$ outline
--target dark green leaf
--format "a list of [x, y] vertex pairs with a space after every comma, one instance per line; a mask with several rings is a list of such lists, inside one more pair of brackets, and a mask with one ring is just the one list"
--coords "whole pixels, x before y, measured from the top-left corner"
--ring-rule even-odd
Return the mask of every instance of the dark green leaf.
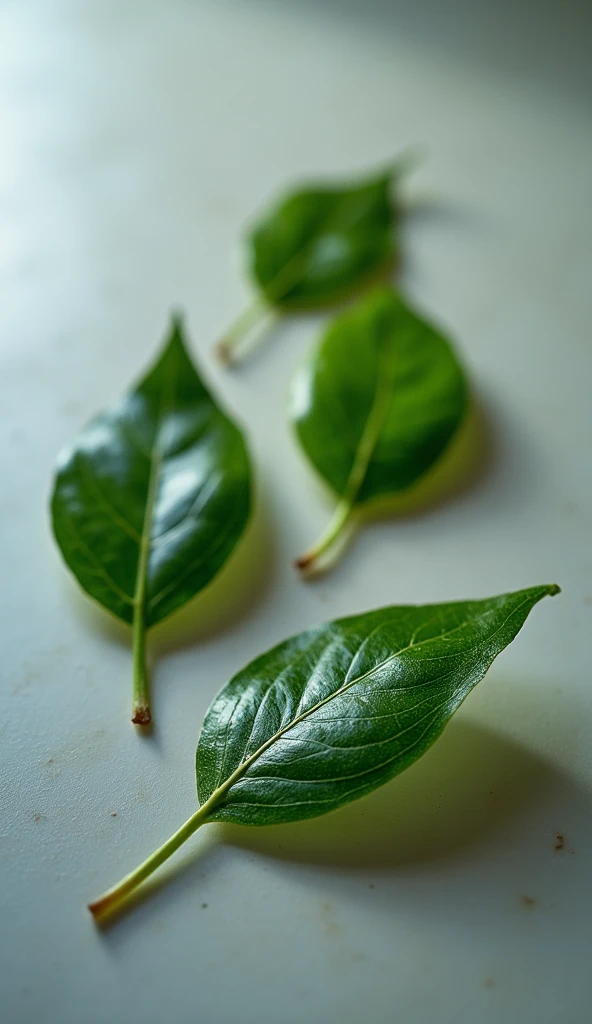
[[385, 288], [376, 291], [350, 311], [333, 322], [298, 373], [292, 390], [291, 417], [301, 444], [315, 468], [340, 499], [334, 520], [323, 538], [298, 564], [303, 568], [310, 567], [321, 553], [331, 546], [354, 511], [407, 490], [423, 476], [443, 454], [462, 421], [467, 405], [467, 386], [463, 372], [446, 338], [409, 309], [394, 291]]
[[389, 171], [359, 183], [340, 186], [314, 186], [295, 192], [280, 200], [262, 217], [247, 238], [253, 277], [269, 303], [289, 308], [322, 304], [333, 300], [357, 285], [365, 276], [383, 266], [395, 254], [394, 209], [391, 197], [393, 174]]
[[331, 622], [289, 639], [249, 664], [220, 692], [207, 713], [197, 748], [196, 764], [200, 808], [170, 840], [121, 883], [90, 907], [97, 916], [112, 909], [201, 825], [208, 822], [232, 822], [247, 825], [267, 825], [318, 816], [365, 795], [403, 771], [424, 754], [499, 653], [514, 639], [535, 604], [547, 595], [558, 593], [557, 586], [539, 586], [484, 600], [435, 605], [391, 607]]
[[[186, 603], [213, 579], [233, 550], [244, 529], [250, 513], [250, 466], [242, 434], [214, 401], [196, 371], [185, 347], [181, 322], [175, 320], [160, 358], [142, 381], [113, 407], [94, 418], [59, 459], [52, 501], [53, 530], [65, 560], [86, 592], [120, 619], [133, 625], [136, 673], [144, 677], [144, 631]], [[136, 691], [136, 704], [147, 703], [145, 696]]]
[[291, 638], [245, 667], [216, 698], [206, 717], [197, 751], [197, 775], [200, 804], [213, 799], [209, 819], [255, 825], [283, 822], [319, 815], [373, 790], [417, 760], [435, 740], [472, 688], [482, 679], [495, 657], [513, 640], [534, 605], [557, 588], [542, 586], [481, 601], [425, 606], [392, 607], [338, 620]]
[[247, 257], [252, 277], [260, 292], [260, 298], [232, 327], [219, 347], [219, 353], [224, 360], [230, 360], [235, 343], [271, 308], [287, 311], [300, 308], [323, 306], [334, 302], [359, 286], [393, 261], [397, 254], [396, 223], [397, 208], [393, 193], [397, 181], [410, 160], [403, 159], [389, 169], [360, 180], [337, 184], [313, 184], [283, 196], [257, 221], [247, 236]]

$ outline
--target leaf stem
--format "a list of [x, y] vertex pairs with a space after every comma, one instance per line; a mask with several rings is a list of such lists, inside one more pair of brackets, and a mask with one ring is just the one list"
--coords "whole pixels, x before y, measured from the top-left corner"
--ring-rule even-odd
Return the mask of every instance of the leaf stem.
[[163, 844], [133, 871], [127, 875], [116, 885], [110, 888], [96, 900], [89, 904], [88, 908], [96, 919], [102, 919], [118, 910], [132, 892], [176, 851], [203, 823], [209, 812], [211, 804], [207, 801]]
[[352, 503], [344, 497], [338, 504], [328, 525], [318, 541], [306, 552], [295, 561], [295, 566], [307, 575], [313, 575], [318, 568], [316, 564], [319, 558], [329, 550], [341, 536], [343, 531], [350, 519], [353, 509]]
[[133, 709], [132, 722], [137, 725], [147, 726], [151, 721], [151, 714], [149, 698], [149, 681], [146, 658], [146, 629], [144, 609], [143, 603], [137, 603], [134, 608], [132, 631], [133, 659]]
[[240, 314], [227, 331], [223, 339], [218, 342], [215, 348], [215, 353], [221, 362], [228, 365], [236, 360], [236, 350], [246, 335], [268, 315], [272, 312], [268, 303], [262, 295], [258, 295], [251, 304]]
[[151, 714], [149, 698], [149, 680], [146, 659], [146, 603], [148, 563], [150, 551], [150, 540], [159, 469], [161, 464], [161, 456], [156, 446], [152, 451], [144, 520], [140, 542], [132, 625], [133, 667], [133, 709], [132, 722], [137, 725], [146, 726], [151, 723]]
[[339, 537], [350, 518], [370, 461], [387, 410], [394, 379], [394, 366], [384, 345], [379, 353], [377, 372], [376, 393], [363, 429], [343, 495], [336, 508], [327, 528], [317, 543], [295, 562], [295, 567], [305, 572], [308, 576], [313, 575], [316, 570], [315, 563], [319, 556], [329, 549]]

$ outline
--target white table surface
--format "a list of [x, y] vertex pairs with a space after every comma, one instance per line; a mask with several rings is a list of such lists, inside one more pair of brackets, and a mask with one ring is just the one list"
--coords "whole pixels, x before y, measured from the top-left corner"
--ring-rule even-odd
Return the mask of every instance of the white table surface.
[[[223, 0], [36, 0], [1, 3], [0, 315], [2, 716], [0, 725], [1, 1015], [6, 1024], [97, 1024], [358, 1022], [424, 1024], [575, 1024], [588, 1019], [592, 838], [590, 625], [592, 614], [590, 427], [592, 352], [592, 131], [578, 6], [526, 10], [504, 3], [495, 17], [466, 3], [407, 5]], [[291, 369], [315, 337], [322, 317], [286, 322], [250, 362], [231, 374], [212, 363], [210, 346], [249, 294], [236, 257], [240, 226], [279, 187], [303, 174], [346, 172], [379, 164], [413, 142], [426, 143], [430, 155], [408, 184], [408, 197], [425, 203], [406, 223], [404, 287], [415, 303], [452, 331], [472, 376], [488, 425], [481, 470], [463, 491], [420, 516], [368, 526], [334, 574], [308, 586], [296, 579], [289, 560], [319, 534], [330, 509], [289, 435], [284, 411]], [[290, 634], [322, 620], [383, 604], [467, 598], [556, 580], [564, 593], [539, 607], [425, 760], [373, 796], [324, 819], [276, 829], [205, 828], [161, 875], [166, 882], [108, 931], [96, 929], [84, 905], [160, 844], [195, 809], [194, 751], [202, 717], [215, 692], [250, 658]], [[150, 738], [135, 734], [129, 722], [131, 664], [128, 637], [82, 597], [62, 566], [48, 527], [47, 502], [55, 455], [89, 417], [124, 389], [153, 356], [175, 306], [185, 308], [193, 349], [219, 393], [248, 430], [259, 476], [259, 508], [251, 536], [218, 583], [153, 638], [155, 732]]]

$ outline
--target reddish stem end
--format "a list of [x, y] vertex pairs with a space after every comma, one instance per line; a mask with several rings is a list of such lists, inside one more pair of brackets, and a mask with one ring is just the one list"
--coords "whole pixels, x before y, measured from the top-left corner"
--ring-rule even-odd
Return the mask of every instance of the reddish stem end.
[[134, 713], [131, 720], [134, 725], [148, 726], [151, 722], [151, 713], [149, 707], [142, 705], [138, 705], [134, 707]]
[[223, 365], [227, 366], [231, 364], [233, 360], [232, 353], [232, 346], [226, 341], [222, 339], [215, 347], [215, 354], [219, 362]]
[[311, 567], [315, 559], [315, 556], [308, 554], [304, 554], [306, 555], [301, 556], [294, 561], [294, 567], [301, 571], [305, 572], [307, 570]]
[[103, 897], [89, 904], [88, 905], [88, 909], [96, 921], [101, 921], [104, 917], [116, 904], [116, 900], [108, 896], [107, 897]]

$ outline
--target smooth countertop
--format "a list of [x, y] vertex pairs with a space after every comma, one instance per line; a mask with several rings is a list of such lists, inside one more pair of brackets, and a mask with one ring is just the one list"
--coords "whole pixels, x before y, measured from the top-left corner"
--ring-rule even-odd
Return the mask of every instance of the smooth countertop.
[[[580, 1024], [589, 1006], [592, 823], [591, 530], [592, 233], [590, 95], [584, 66], [586, 18], [578, 6], [501, 5], [498, 18], [453, 1], [444, 20], [435, 5], [189, 0], [33, 0], [1, 4], [0, 321], [1, 508], [0, 853], [2, 1018], [9, 1024], [149, 1024], [193, 1020], [206, 1024], [298, 1024], [302, 1021], [383, 1024]], [[426, 160], [407, 183], [402, 286], [414, 304], [451, 332], [471, 376], [484, 423], [481, 458], [467, 486], [417, 516], [379, 521], [360, 532], [338, 569], [313, 584], [299, 581], [290, 562], [324, 527], [331, 507], [294, 443], [285, 417], [289, 376], [325, 320], [322, 316], [299, 317], [277, 326], [248, 363], [230, 373], [214, 363], [210, 347], [248, 298], [238, 242], [243, 223], [282, 187], [304, 175], [345, 174], [383, 162], [413, 142], [427, 146]], [[461, 599], [552, 581], [562, 585], [562, 596], [542, 603], [425, 759], [377, 794], [324, 819], [273, 829], [205, 828], [162, 873], [163, 883], [108, 931], [95, 927], [84, 905], [159, 845], [195, 809], [194, 751], [203, 714], [217, 690], [249, 659], [290, 634], [326, 619], [385, 604]], [[129, 723], [131, 664], [129, 637], [77, 591], [52, 542], [46, 508], [56, 454], [90, 416], [118, 395], [154, 356], [172, 308], [184, 308], [193, 352], [222, 400], [247, 429], [258, 472], [258, 512], [241, 552], [210, 590], [153, 636], [155, 732], [140, 737]]]

